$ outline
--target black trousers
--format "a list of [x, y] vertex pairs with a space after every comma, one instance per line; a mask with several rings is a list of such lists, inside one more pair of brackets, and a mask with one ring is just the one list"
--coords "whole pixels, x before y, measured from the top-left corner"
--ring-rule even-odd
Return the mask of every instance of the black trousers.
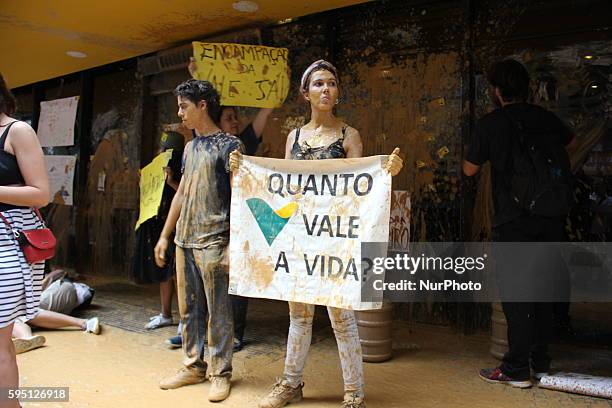
[[246, 322], [248, 307], [248, 298], [234, 295], [230, 295], [233, 310], [234, 326], [234, 337], [242, 342], [246, 326]]
[[[508, 336], [509, 350], [504, 357], [501, 366], [502, 372], [515, 380], [526, 380], [530, 378], [530, 368], [537, 372], [544, 372], [549, 370], [551, 360], [548, 353], [548, 344], [552, 335], [553, 303], [537, 302], [521, 302], [503, 301], [512, 297], [505, 296], [504, 283], [500, 281], [500, 294], [502, 298], [502, 306], [508, 325]], [[559, 242], [564, 240], [564, 232], [565, 218], [548, 218], [533, 216], [524, 216], [494, 228], [493, 232], [495, 242]], [[512, 274], [507, 274], [504, 279], [512, 279]]]

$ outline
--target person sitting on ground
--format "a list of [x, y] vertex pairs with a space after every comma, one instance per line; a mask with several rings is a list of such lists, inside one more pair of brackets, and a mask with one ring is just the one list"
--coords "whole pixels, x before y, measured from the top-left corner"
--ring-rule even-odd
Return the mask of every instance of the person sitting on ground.
[[49, 329], [77, 328], [86, 333], [99, 334], [100, 330], [99, 318], [95, 317], [88, 319], [82, 319], [60, 313], [45, 310], [41, 308], [37, 316], [25, 322], [17, 321], [15, 322], [12, 333], [14, 346], [17, 354], [23, 353], [42, 346], [46, 342], [46, 338], [42, 335], [33, 335], [32, 331], [30, 326]]
[[18, 319], [15, 323], [12, 331], [13, 343], [17, 354], [23, 353], [42, 346], [47, 341], [43, 335], [33, 335], [30, 326], [48, 329], [69, 328], [78, 328], [87, 333], [100, 334], [99, 318], [82, 319], [68, 315], [76, 309], [87, 307], [93, 298], [94, 290], [82, 283], [74, 282], [61, 270], [56, 270], [47, 275], [43, 281], [39, 312], [35, 317], [29, 320]]

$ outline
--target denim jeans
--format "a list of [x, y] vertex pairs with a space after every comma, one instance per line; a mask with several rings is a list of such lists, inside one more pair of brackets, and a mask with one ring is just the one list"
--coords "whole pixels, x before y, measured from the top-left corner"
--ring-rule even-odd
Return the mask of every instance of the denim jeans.
[[205, 346], [204, 339], [208, 336], [209, 376], [232, 376], [233, 325], [232, 308], [228, 292], [229, 278], [228, 265], [222, 264], [227, 245], [214, 245], [203, 249], [182, 248], [177, 245], [176, 252], [177, 289], [180, 314], [183, 325], [182, 329], [184, 358], [183, 362], [186, 366], [206, 370], [207, 365], [204, 359]]
[[[327, 309], [337, 342], [343, 376], [345, 392], [356, 392], [363, 395], [364, 381], [361, 344], [359, 338], [354, 312], [350, 310], [328, 307]], [[311, 342], [312, 332], [312, 327], [315, 305], [289, 302], [290, 316], [290, 323], [284, 376], [291, 386], [296, 387], [301, 383], [306, 359]]]

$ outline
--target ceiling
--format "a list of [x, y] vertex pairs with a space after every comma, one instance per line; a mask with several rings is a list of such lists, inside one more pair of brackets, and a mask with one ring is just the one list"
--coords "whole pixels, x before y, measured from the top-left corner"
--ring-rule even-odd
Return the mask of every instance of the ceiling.
[[[57, 0], [53, 1], [39, 0], [0, 0], [0, 71], [11, 88], [17, 87], [164, 49], [186, 41], [225, 31], [274, 23], [282, 20], [365, 2], [367, 0], [254, 0], [259, 8], [254, 12], [241, 12], [232, 8], [236, 0], [115, 0], [93, 1]], [[87, 54], [86, 58], [75, 58], [67, 55], [67, 51], [76, 51]]]

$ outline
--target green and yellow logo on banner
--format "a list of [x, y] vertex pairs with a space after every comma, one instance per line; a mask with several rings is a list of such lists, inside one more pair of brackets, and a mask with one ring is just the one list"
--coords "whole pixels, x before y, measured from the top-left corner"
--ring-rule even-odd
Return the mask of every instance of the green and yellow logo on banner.
[[285, 226], [291, 217], [296, 211], [298, 207], [298, 203], [292, 202], [277, 210], [273, 210], [264, 200], [258, 198], [246, 199], [247, 204], [266, 240], [268, 245], [272, 245], [273, 242]]

